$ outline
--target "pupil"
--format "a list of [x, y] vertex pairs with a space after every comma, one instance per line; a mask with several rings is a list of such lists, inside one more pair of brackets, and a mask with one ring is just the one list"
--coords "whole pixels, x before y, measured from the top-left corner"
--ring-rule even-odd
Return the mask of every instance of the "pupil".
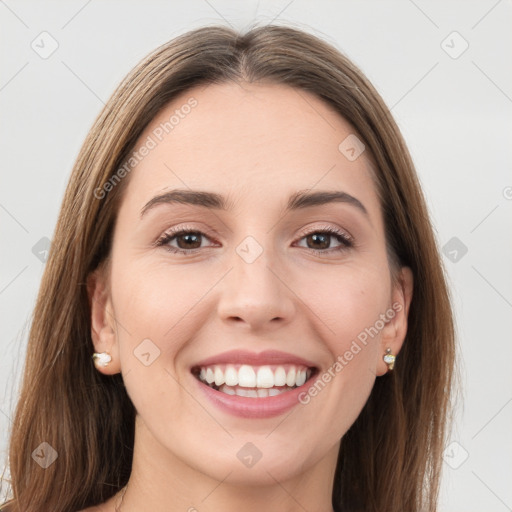
[[[185, 234], [178, 237], [178, 245], [182, 248], [189, 248], [187, 249], [201, 247], [199, 246], [201, 245], [199, 240], [200, 236], [199, 234], [192, 234], [188, 233], [190, 234]], [[190, 243], [185, 243], [185, 247], [181, 247], [181, 244], [179, 243], [180, 239], [185, 239], [189, 241], [192, 241], [192, 245], [194, 243], [194, 239], [196, 244], [198, 244], [197, 247], [196, 246], [192, 247]]]
[[[328, 239], [330, 235], [322, 234], [314, 234], [307, 238], [311, 238], [315, 241], [320, 241], [323, 239], [323, 244], [321, 244], [321, 248], [328, 248], [329, 245], [328, 240]], [[318, 244], [317, 247], [315, 248], [318, 248]]]

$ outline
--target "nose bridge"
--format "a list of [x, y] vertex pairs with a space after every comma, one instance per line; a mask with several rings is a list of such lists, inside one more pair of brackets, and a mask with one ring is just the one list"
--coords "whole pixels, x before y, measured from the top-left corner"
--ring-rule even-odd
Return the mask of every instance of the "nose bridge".
[[[285, 279], [279, 275], [281, 266], [277, 260], [276, 252], [260, 243], [253, 237], [247, 236], [235, 249], [231, 262], [232, 270], [226, 278], [219, 303], [218, 310], [220, 317], [226, 321], [232, 320], [248, 324], [254, 329], [263, 327], [269, 323], [282, 325], [292, 317], [294, 310], [292, 295], [284, 283]], [[264, 240], [269, 243], [271, 236]]]

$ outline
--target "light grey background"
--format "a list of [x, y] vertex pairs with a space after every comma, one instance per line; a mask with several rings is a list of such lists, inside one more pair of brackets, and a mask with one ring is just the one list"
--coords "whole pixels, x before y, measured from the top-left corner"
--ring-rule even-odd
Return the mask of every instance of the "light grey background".
[[[510, 1], [429, 2], [425, 0], [377, 1], [246, 1], [199, 0], [182, 2], [84, 0], [61, 2], [0, 0], [0, 138], [1, 146], [0, 233], [1, 252], [0, 281], [1, 334], [0, 339], [0, 465], [5, 465], [8, 434], [23, 366], [29, 322], [44, 266], [44, 239], [51, 239], [67, 179], [80, 147], [96, 115], [122, 78], [142, 57], [167, 40], [190, 29], [219, 21], [242, 29], [254, 21], [294, 24], [331, 42], [356, 62], [372, 81], [390, 107], [408, 143], [425, 191], [441, 246], [446, 246], [444, 260], [452, 290], [458, 328], [463, 389], [457, 412], [457, 422], [445, 454], [441, 511], [500, 512], [512, 509], [512, 350], [511, 345], [512, 275], [512, 177], [510, 157], [512, 114], [512, 5]], [[42, 59], [41, 53], [50, 50], [53, 38], [59, 46], [52, 55]]]

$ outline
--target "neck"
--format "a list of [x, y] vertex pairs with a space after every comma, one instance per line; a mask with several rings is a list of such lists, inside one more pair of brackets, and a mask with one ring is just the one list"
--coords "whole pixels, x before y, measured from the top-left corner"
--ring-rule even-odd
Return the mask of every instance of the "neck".
[[119, 512], [133, 512], [143, 510], [155, 510], [198, 512], [262, 512], [295, 512], [300, 509], [322, 512], [333, 512], [332, 499], [333, 480], [339, 447], [339, 442], [322, 458], [302, 472], [287, 471], [287, 477], [283, 478], [270, 468], [260, 464], [259, 473], [256, 475], [256, 464], [250, 471], [249, 478], [241, 479], [239, 461], [235, 458], [236, 464], [224, 474], [215, 475], [215, 468], [208, 474], [194, 467], [161, 445], [147, 429], [141, 420], [137, 417], [132, 471], [126, 488], [116, 495], [115, 503]]

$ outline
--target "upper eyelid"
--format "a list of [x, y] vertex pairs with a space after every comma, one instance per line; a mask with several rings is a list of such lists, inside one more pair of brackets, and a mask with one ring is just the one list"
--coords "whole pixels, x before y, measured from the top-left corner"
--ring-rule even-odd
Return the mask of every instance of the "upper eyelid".
[[[168, 228], [162, 232], [162, 236], [166, 234], [178, 234], [182, 232], [197, 232], [214, 236], [209, 228], [198, 227], [187, 225], [178, 225], [179, 227]], [[299, 234], [307, 233], [325, 230], [335, 230], [347, 234], [347, 236], [352, 237], [349, 231], [344, 228], [338, 226], [334, 226], [327, 224], [319, 226], [310, 226], [305, 228], [301, 228]]]
[[315, 226], [301, 230], [299, 233], [300, 236], [306, 236], [311, 233], [320, 232], [324, 231], [331, 232], [330, 234], [334, 236], [335, 234], [344, 235], [353, 242], [354, 238], [350, 233], [350, 232], [343, 228], [338, 227], [334, 227], [331, 225], [325, 225], [323, 226]]

